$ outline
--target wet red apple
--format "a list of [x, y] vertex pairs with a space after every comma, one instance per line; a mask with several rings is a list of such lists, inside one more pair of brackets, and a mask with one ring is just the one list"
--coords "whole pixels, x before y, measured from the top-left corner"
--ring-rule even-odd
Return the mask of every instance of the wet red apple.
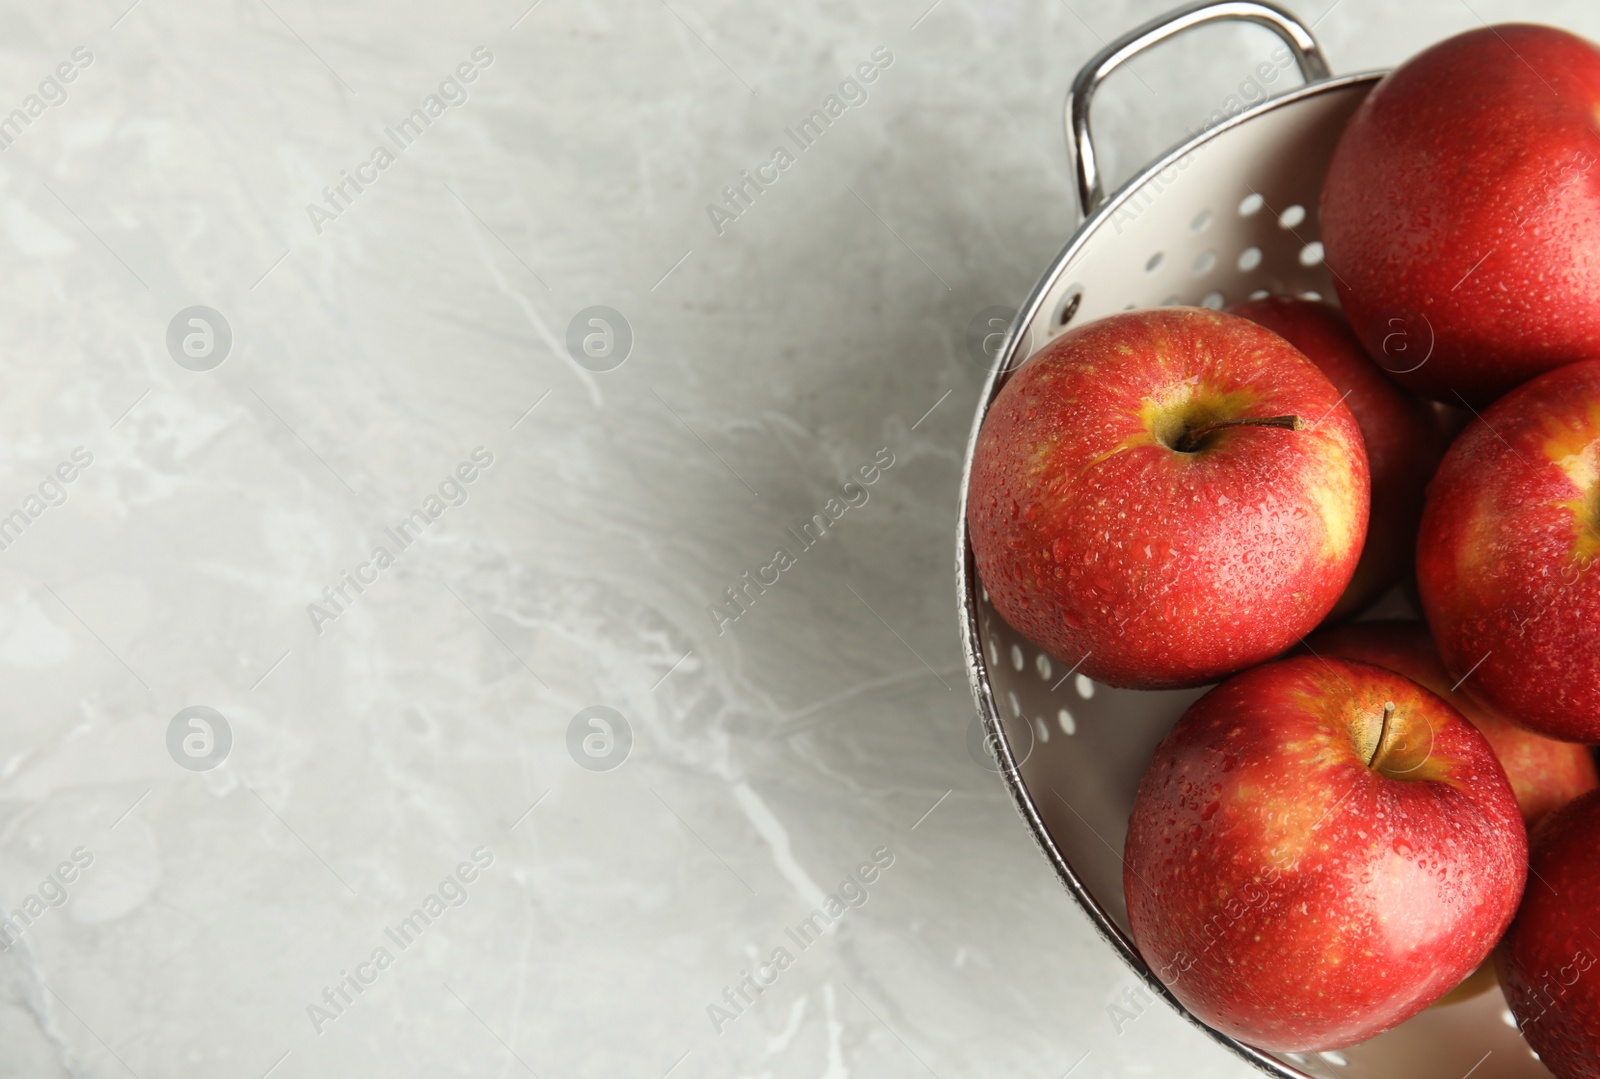
[[1344, 1047], [1398, 1025], [1452, 989], [1487, 956], [1515, 913], [1527, 867], [1527, 838], [1510, 786], [1486, 739], [1441, 698], [1393, 671], [1349, 660], [1305, 656], [1260, 666], [1223, 682], [1190, 707], [1159, 747], [1138, 789], [1125, 847], [1124, 882], [1133, 937], [1146, 963], [1193, 1014], [1218, 1030], [1263, 1049], [1300, 1052]]
[[1337, 622], [1362, 611], [1410, 573], [1425, 490], [1448, 444], [1433, 407], [1396, 383], [1372, 359], [1341, 314], [1326, 303], [1276, 295], [1241, 303], [1226, 309], [1276, 332], [1314, 363], [1343, 395], [1361, 430], [1371, 474], [1371, 509], [1366, 539], [1353, 578], [1328, 618]]
[[998, 393], [977, 437], [966, 505], [972, 550], [981, 579], [999, 613], [1017, 630], [1098, 682], [1146, 688], [1200, 685], [1278, 654], [1318, 624], [1344, 592], [1354, 570], [1366, 530], [1369, 502], [1368, 466], [1357, 423], [1326, 376], [1282, 338], [1245, 319], [1200, 308], [1166, 308], [1122, 313], [1067, 331], [1018, 369]]
[[1375, 359], [1406, 386], [1452, 405], [1465, 399], [1480, 408], [1531, 377], [1569, 362], [1600, 357], [1600, 130], [1600, 51], [1580, 37], [1545, 25], [1502, 25], [1472, 29], [1420, 52], [1382, 79], [1351, 117], [1330, 163], [1320, 205], [1322, 241], [1345, 313]]
[[1548, 372], [1500, 400], [1456, 438], [1430, 488], [1418, 544], [1417, 573], [1422, 606], [1445, 665], [1468, 693], [1520, 725], [1554, 738], [1584, 742], [1600, 741], [1600, 542], [1600, 361], [1591, 361]]
[[1591, 794], [1553, 814], [1535, 834], [1530, 854], [1531, 874], [1524, 900], [1496, 956], [1500, 979], [1520, 1032], [1542, 1061], [1559, 1079], [1600, 1079], [1600, 970], [1594, 969], [1600, 953], [1600, 843], [1600, 794]]
[[1448, 674], [1425, 623], [1418, 621], [1362, 622], [1317, 632], [1305, 641], [1310, 654], [1351, 659], [1381, 666], [1406, 676], [1450, 703], [1486, 737], [1505, 771], [1525, 822], [1532, 829], [1545, 815], [1600, 785], [1594, 760], [1585, 746], [1544, 737], [1515, 724], [1454, 688], [1456, 680]]

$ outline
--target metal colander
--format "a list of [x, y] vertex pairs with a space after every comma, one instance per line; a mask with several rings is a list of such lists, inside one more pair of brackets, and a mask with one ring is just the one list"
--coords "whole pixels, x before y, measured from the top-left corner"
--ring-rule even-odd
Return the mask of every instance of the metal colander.
[[[965, 459], [957, 560], [958, 597], [969, 680], [995, 761], [1025, 822], [1062, 882], [1108, 941], [1152, 991], [1183, 1011], [1143, 961], [1131, 939], [1122, 884], [1121, 853], [1137, 785], [1156, 745], [1202, 690], [1147, 692], [1101, 687], [1075, 673], [1076, 656], [1049, 656], [1012, 629], [993, 608], [976, 575], [966, 525], [966, 489], [979, 427], [1007, 374], [1069, 327], [1127, 309], [1178, 303], [1216, 307], [1266, 293], [1335, 298], [1322, 258], [1317, 211], [1324, 173], [1346, 121], [1383, 73], [1330, 77], [1310, 31], [1285, 12], [1262, 2], [1215, 2], [1190, 5], [1127, 34], [1098, 53], [1077, 76], [1067, 103], [1067, 135], [1074, 152], [1083, 221], [1019, 310], [982, 395]], [[1307, 84], [1226, 119], [1147, 166], [1109, 197], [1102, 190], [1089, 123], [1090, 98], [1101, 81], [1130, 58], [1186, 29], [1221, 20], [1242, 20], [1266, 26], [1287, 44]], [[1342, 1051], [1305, 1055], [1267, 1053], [1206, 1028], [1221, 1043], [1270, 1075], [1399, 1079], [1491, 1079], [1548, 1076], [1511, 1024], [1501, 993], [1495, 989], [1467, 1001], [1433, 1008], [1383, 1035]]]

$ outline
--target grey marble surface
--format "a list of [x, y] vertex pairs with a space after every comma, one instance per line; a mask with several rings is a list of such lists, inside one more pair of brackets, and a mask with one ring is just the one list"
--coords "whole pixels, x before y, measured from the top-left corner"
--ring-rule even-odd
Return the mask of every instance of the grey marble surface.
[[[1159, 12], [1162, 3], [1026, 0], [742, 5], [695, 0], [325, 6], [300, 0], [70, 0], [2, 9], [0, 110], [25, 113], [1, 138], [0, 515], [22, 512], [0, 557], [0, 901], [30, 924], [0, 956], [0, 1076], [705, 1076], [1239, 1076], [1244, 1068], [1162, 1005], [1115, 1029], [1110, 1008], [1134, 982], [1057, 885], [992, 774], [970, 758], [951, 573], [958, 468], [983, 371], [965, 344], [968, 322], [987, 306], [1016, 304], [1076, 223], [1059, 110], [1071, 74], [1102, 41]], [[1113, 81], [1095, 115], [1116, 178], [1217, 108], [1271, 43], [1259, 33], [1221, 29], [1173, 46]], [[1536, 17], [1600, 35], [1590, 3], [1303, 4], [1337, 71], [1379, 67], [1483, 19]], [[722, 189], [759, 170], [772, 180], [735, 219], [716, 220]], [[779, 576], [734, 620], [713, 610], [746, 574]], [[837, 93], [842, 114], [803, 150], [786, 131]], [[841, 917], [815, 942], [788, 933], [832, 893]], [[724, 994], [762, 969], [776, 979], [736, 1016]], [[788, 534], [819, 511], [838, 519], [813, 547]]]

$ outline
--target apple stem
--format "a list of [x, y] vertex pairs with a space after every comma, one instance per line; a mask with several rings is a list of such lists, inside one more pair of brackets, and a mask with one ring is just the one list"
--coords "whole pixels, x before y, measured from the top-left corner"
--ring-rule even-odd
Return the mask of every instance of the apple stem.
[[1372, 767], [1382, 751], [1390, 722], [1395, 710], [1395, 704], [1391, 701], [1385, 703], [1380, 730], [1367, 764], [1369, 768]]
[[1269, 417], [1247, 418], [1212, 422], [1193, 429], [1186, 429], [1178, 439], [1173, 448], [1180, 452], [1196, 452], [1204, 438], [1213, 433], [1220, 430], [1244, 426], [1277, 428], [1291, 430], [1301, 430], [1305, 426], [1297, 415], [1281, 415]]

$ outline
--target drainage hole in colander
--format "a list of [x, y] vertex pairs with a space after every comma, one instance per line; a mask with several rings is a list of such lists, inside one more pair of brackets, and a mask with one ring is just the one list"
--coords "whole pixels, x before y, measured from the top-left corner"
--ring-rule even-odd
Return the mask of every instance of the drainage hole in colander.
[[1057, 317], [1057, 326], [1064, 326], [1068, 324], [1080, 308], [1083, 294], [1083, 289], [1081, 285], [1072, 285], [1063, 301]]
[[1265, 200], [1260, 194], [1252, 193], [1241, 201], [1238, 208], [1239, 215], [1247, 217], [1254, 215], [1263, 207]]
[[1284, 229], [1293, 229], [1306, 219], [1306, 211], [1303, 206], [1296, 204], [1285, 209], [1279, 218], [1278, 225]]
[[1271, 295], [1270, 291], [1266, 289], [1257, 289], [1249, 294], [1248, 299], [1254, 301], [1264, 299]]
[[1033, 721], [1037, 731], [1040, 742], [1048, 742], [1050, 737], [1049, 728], [1043, 718], [1039, 716], [1035, 716]]
[[1052, 665], [1048, 656], [1041, 652], [1036, 656], [1035, 665], [1041, 680], [1049, 683], [1052, 673]]
[[1240, 271], [1249, 272], [1259, 266], [1262, 260], [1262, 251], [1257, 247], [1251, 246], [1242, 251], [1237, 260], [1237, 266]]
[[1197, 256], [1193, 264], [1193, 270], [1196, 275], [1203, 275], [1209, 273], [1214, 267], [1217, 261], [1215, 250], [1207, 249]]
[[1199, 305], [1214, 310], [1219, 310], [1223, 307], [1225, 300], [1223, 295], [1219, 292], [1214, 291], [1205, 295], [1201, 300]]
[[1160, 252], [1155, 252], [1148, 260], [1145, 266], [1146, 273], [1154, 273], [1159, 269], [1164, 260], [1164, 253]]
[[1176, 295], [1171, 295], [1162, 301], [1161, 306], [1177, 306], [1182, 304], [1182, 299]]
[[1316, 302], [1322, 299], [1321, 293], [1314, 290], [1308, 290], [1300, 293], [1300, 298], [1307, 301]]
[[1198, 233], [1204, 230], [1212, 223], [1213, 217], [1212, 213], [1208, 210], [1203, 210], [1190, 222], [1190, 228], [1192, 232]]
[[1076, 726], [1075, 720], [1071, 713], [1065, 708], [1061, 708], [1058, 713], [1058, 721], [1060, 728], [1066, 735], [1071, 736], [1075, 734]]
[[1299, 254], [1299, 262], [1304, 266], [1309, 267], [1314, 266], [1322, 262], [1324, 257], [1324, 249], [1320, 241], [1314, 241], [1304, 246]]

